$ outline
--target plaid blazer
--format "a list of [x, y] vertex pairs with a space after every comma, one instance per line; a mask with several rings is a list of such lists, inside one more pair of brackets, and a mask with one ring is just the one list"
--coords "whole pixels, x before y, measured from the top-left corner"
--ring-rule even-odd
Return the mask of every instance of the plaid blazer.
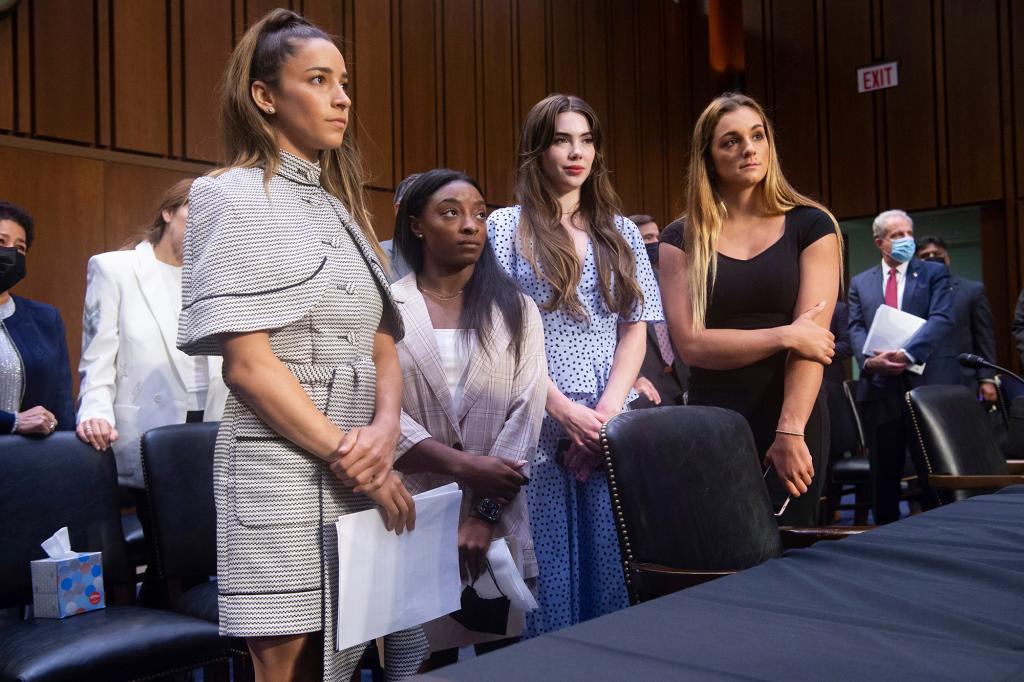
[[[455, 412], [428, 312], [416, 284], [415, 274], [411, 274], [392, 285], [392, 292], [405, 327], [405, 337], [397, 346], [403, 377], [401, 434], [396, 453], [399, 457], [422, 440], [431, 437], [449, 446], [460, 444], [463, 451], [482, 456], [491, 455], [514, 461], [527, 461], [523, 471], [528, 476], [538, 442], [547, 391], [547, 371], [541, 318], [535, 303], [524, 295], [526, 331], [520, 362], [516, 362], [509, 332], [497, 312], [491, 341], [485, 349], [478, 342], [469, 360], [469, 368], [460, 409]], [[537, 576], [537, 566], [529, 525], [525, 492], [521, 492], [504, 511], [495, 533], [496, 537], [515, 535], [523, 552], [524, 578]], [[416, 493], [452, 482], [448, 477], [430, 473], [406, 475], [406, 480], [411, 491]], [[462, 517], [469, 513], [471, 494], [463, 498]]]

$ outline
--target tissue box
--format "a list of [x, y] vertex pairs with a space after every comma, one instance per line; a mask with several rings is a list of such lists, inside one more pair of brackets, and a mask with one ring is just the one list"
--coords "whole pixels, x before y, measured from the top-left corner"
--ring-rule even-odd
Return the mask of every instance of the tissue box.
[[31, 569], [34, 603], [34, 616], [42, 618], [62, 618], [104, 608], [105, 600], [101, 552], [83, 552], [71, 557], [55, 559], [49, 558], [31, 561]]

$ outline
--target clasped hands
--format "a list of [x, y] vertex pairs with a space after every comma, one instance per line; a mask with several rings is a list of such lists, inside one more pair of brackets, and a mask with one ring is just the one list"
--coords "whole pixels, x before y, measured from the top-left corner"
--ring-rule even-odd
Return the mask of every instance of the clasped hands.
[[586, 482], [593, 473], [603, 462], [603, 455], [599, 440], [601, 428], [616, 412], [609, 409], [599, 403], [597, 407], [593, 409], [578, 403], [571, 403], [557, 418], [571, 440], [571, 444], [563, 456], [563, 468], [579, 482]]
[[874, 374], [889, 375], [897, 375], [905, 371], [911, 363], [905, 354], [900, 350], [896, 350], [884, 351], [876, 350], [873, 355], [865, 360], [864, 365], [864, 369], [869, 372]]
[[412, 530], [415, 526], [415, 502], [399, 476], [392, 468], [395, 448], [399, 434], [397, 423], [393, 426], [375, 423], [346, 432], [339, 445], [329, 458], [329, 468], [345, 484], [352, 487], [355, 492], [365, 494], [380, 506], [385, 516], [385, 525], [388, 530], [401, 534], [405, 529]]

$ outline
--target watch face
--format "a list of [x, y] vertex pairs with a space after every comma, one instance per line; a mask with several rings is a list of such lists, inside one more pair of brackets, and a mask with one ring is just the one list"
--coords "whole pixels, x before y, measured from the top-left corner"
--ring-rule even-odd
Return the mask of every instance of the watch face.
[[493, 523], [497, 522], [500, 518], [502, 510], [501, 506], [497, 504], [488, 498], [484, 498], [477, 503], [476, 507], [476, 511], [482, 519]]

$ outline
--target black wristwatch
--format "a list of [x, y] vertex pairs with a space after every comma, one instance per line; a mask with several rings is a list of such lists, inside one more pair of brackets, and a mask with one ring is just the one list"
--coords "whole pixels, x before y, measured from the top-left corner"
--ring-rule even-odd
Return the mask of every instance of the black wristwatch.
[[479, 499], [470, 514], [471, 517], [477, 518], [493, 525], [499, 523], [503, 509], [502, 505], [487, 497]]

